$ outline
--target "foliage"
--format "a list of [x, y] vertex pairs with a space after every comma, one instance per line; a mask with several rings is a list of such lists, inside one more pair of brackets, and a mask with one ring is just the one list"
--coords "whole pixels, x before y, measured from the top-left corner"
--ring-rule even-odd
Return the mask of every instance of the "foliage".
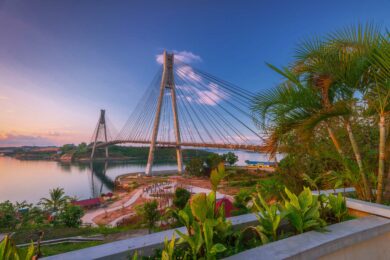
[[18, 222], [18, 220], [16, 214], [17, 213], [16, 208], [8, 199], [7, 201], [0, 203], [0, 228], [7, 228], [9, 227], [13, 229], [15, 228]]
[[288, 219], [290, 224], [294, 227], [297, 233], [302, 233], [309, 230], [321, 230], [326, 224], [326, 222], [320, 218], [320, 205], [318, 201], [318, 197], [313, 195], [312, 194], [309, 188], [305, 187], [304, 189], [298, 196], [292, 193], [286, 188], [285, 192], [288, 198], [285, 200], [283, 210], [283, 215]]
[[141, 216], [146, 222], [148, 228], [150, 233], [154, 228], [156, 223], [160, 218], [160, 214], [158, 210], [158, 204], [157, 200], [153, 200], [147, 202], [142, 205], [137, 207], [136, 209], [137, 213], [137, 215]]
[[176, 208], [181, 209], [183, 209], [187, 203], [190, 198], [191, 194], [187, 189], [181, 188], [180, 187], [176, 189], [175, 192], [173, 200], [173, 204]]
[[188, 256], [190, 254], [194, 260], [200, 257], [207, 259], [215, 259], [217, 254], [224, 252], [226, 250], [226, 246], [222, 243], [226, 241], [227, 236], [231, 234], [231, 223], [225, 219], [223, 206], [217, 211], [215, 210], [216, 200], [216, 190], [220, 182], [225, 175], [225, 171], [223, 163], [220, 163], [217, 168], [213, 170], [210, 177], [210, 181], [212, 186], [212, 191], [207, 195], [203, 193], [196, 194], [191, 197], [188, 205], [178, 213], [182, 222], [187, 227], [187, 235], [178, 230], [176, 231], [180, 237], [179, 244], [185, 243], [189, 248]]
[[69, 203], [68, 203], [61, 212], [58, 217], [60, 222], [64, 224], [65, 226], [70, 227], [79, 227], [82, 223], [81, 219], [84, 214], [84, 213], [83, 209], [79, 206], [73, 205]]
[[[304, 185], [315, 184], [309, 180], [317, 180], [316, 187], [323, 188], [328, 183], [320, 176], [332, 171], [346, 176], [343, 180], [342, 186], [354, 185], [360, 199], [372, 200], [371, 188], [376, 184], [377, 194], [377, 202], [381, 201], [384, 184], [386, 160], [385, 156], [390, 146], [386, 132], [389, 127], [388, 113], [390, 105], [390, 45], [388, 32], [371, 24], [344, 28], [321, 38], [308, 39], [299, 45], [290, 66], [279, 68], [269, 65], [270, 68], [284, 78], [284, 82], [272, 89], [259, 93], [253, 100], [252, 107], [255, 123], [266, 133], [265, 147], [272, 156], [279, 151], [287, 155], [281, 162], [278, 169], [284, 177], [286, 187], [298, 193]], [[372, 176], [372, 172], [377, 172], [376, 182]]]
[[16, 246], [13, 240], [7, 235], [6, 235], [4, 239], [0, 242], [0, 259], [8, 260], [21, 259], [29, 260], [33, 258], [35, 250], [33, 243], [31, 243], [31, 244], [26, 251], [27, 252], [20, 252], [20, 251]]
[[232, 211], [232, 215], [236, 216], [239, 215], [245, 214], [250, 212], [250, 207], [249, 209], [248, 204], [251, 200], [251, 191], [246, 189], [240, 189], [238, 193], [234, 196], [234, 200], [233, 205], [235, 208], [235, 209], [236, 210]]
[[345, 199], [340, 192], [339, 194], [336, 196], [332, 194], [331, 193], [328, 197], [329, 202], [329, 206], [331, 210], [337, 221], [338, 222], [344, 221], [348, 216], [348, 208], [347, 208]]
[[259, 180], [257, 183], [257, 190], [263, 197], [266, 201], [272, 199], [277, 199], [277, 200], [281, 199], [281, 195], [284, 189], [284, 185], [283, 184], [280, 176], [272, 176], [272, 177], [264, 179]]
[[45, 209], [46, 209], [52, 212], [56, 212], [62, 210], [68, 202], [69, 198], [70, 197], [66, 196], [63, 188], [55, 188], [49, 191], [50, 198], [41, 198], [40, 203], [40, 205], [43, 205]]
[[228, 152], [228, 153], [222, 155], [222, 159], [226, 162], [231, 166], [235, 164], [238, 160], [238, 156], [236, 155], [232, 152]]
[[210, 154], [206, 159], [205, 162], [208, 169], [213, 169], [217, 168], [220, 163], [223, 162], [224, 158], [221, 156], [217, 154], [213, 153], [214, 154]]
[[259, 224], [256, 229], [263, 244], [267, 243], [270, 241], [276, 241], [278, 238], [278, 231], [279, 227], [283, 214], [279, 214], [277, 204], [268, 205], [264, 199], [259, 191], [258, 191], [256, 196], [253, 199], [254, 206], [256, 211], [256, 216], [259, 222]]
[[202, 176], [205, 174], [204, 167], [204, 162], [202, 159], [198, 158], [192, 158], [186, 165], [185, 169], [187, 173], [188, 174], [192, 176]]

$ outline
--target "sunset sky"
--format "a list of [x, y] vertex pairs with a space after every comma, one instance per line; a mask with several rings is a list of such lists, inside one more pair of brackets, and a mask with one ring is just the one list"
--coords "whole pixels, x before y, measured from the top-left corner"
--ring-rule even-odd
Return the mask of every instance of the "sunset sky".
[[165, 49], [176, 52], [194, 66], [249, 90], [255, 92], [274, 86], [281, 79], [266, 66], [265, 61], [279, 66], [289, 64], [296, 45], [302, 40], [353, 24], [371, 22], [388, 26], [390, 21], [390, 0], [367, 1], [298, 1], [135, 1], [70, 1], [0, 0], [0, 146], [41, 145], [57, 145], [89, 141], [99, 116], [99, 109], [106, 108], [108, 117], [119, 131], [160, 65], [158, 55]]

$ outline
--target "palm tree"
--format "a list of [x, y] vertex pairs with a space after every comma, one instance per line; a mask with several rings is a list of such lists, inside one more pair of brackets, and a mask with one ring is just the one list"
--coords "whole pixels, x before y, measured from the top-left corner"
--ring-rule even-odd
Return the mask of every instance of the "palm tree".
[[268, 132], [268, 138], [265, 140], [268, 151], [272, 156], [276, 152], [282, 140], [290, 133], [295, 132], [304, 138], [313, 136], [313, 132], [317, 126], [323, 123], [325, 124], [329, 135], [333, 143], [341, 158], [345, 158], [338, 141], [332, 130], [327, 122], [328, 119], [337, 116], [342, 116], [350, 113], [348, 106], [345, 106], [344, 102], [335, 102], [334, 106], [330, 107], [324, 107], [323, 99], [321, 93], [308, 82], [303, 81], [290, 70], [286, 68], [281, 70], [271, 65], [268, 65], [288, 80], [274, 89], [258, 94], [253, 100], [251, 109], [252, 109], [256, 123]]
[[41, 198], [39, 204], [43, 205], [45, 208], [53, 212], [56, 212], [62, 209], [66, 204], [69, 200], [69, 196], [65, 196], [64, 188], [55, 188], [51, 190], [50, 189], [49, 195], [50, 193], [50, 198]]
[[[336, 100], [345, 100], [345, 104], [350, 106], [350, 111], [353, 112], [354, 98], [354, 94], [359, 88], [363, 78], [370, 65], [368, 58], [380, 36], [380, 32], [378, 28], [369, 25], [365, 27], [361, 26], [348, 28], [329, 35], [327, 40], [323, 41], [316, 39], [303, 43], [297, 54], [297, 60], [294, 66], [295, 71], [299, 74], [303, 74], [308, 81], [312, 81], [315, 86], [319, 89], [322, 97], [322, 101], [325, 108], [330, 108]], [[364, 198], [371, 200], [371, 190], [364, 169], [361, 153], [351, 126], [351, 115], [347, 114], [341, 118], [348, 135], [361, 178], [363, 182], [364, 192]], [[329, 136], [333, 139], [334, 135], [328, 126]]]
[[378, 170], [377, 183], [376, 202], [381, 203], [383, 195], [385, 164], [386, 131], [388, 125], [387, 120], [390, 109], [390, 46], [389, 37], [383, 37], [380, 44], [373, 54], [372, 57], [372, 67], [369, 73], [369, 77], [371, 81], [367, 88], [365, 96], [371, 109], [375, 110], [378, 116], [379, 136], [379, 153]]

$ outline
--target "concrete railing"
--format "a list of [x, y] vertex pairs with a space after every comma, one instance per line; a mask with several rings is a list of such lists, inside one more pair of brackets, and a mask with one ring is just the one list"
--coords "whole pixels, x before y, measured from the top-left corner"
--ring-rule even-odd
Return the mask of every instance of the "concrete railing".
[[[353, 209], [365, 212], [371, 216], [364, 217], [333, 225], [327, 227], [328, 232], [321, 233], [313, 231], [291, 237], [252, 249], [230, 257], [230, 259], [270, 259], [310, 259], [324, 257], [330, 254], [346, 253], [339, 250], [346, 250], [355, 246], [352, 253], [357, 252], [363, 248], [367, 248], [367, 252], [371, 252], [372, 248], [368, 246], [359, 246], [379, 238], [379, 244], [383, 244], [382, 240], [388, 241], [390, 238], [390, 207], [361, 201], [353, 199], [347, 199], [347, 207]], [[143, 255], [152, 255], [155, 249], [162, 248], [166, 237], [170, 239], [175, 232], [176, 228], [164, 231], [155, 233], [144, 236], [127, 239], [57, 255], [45, 258], [43, 259], [68, 259], [72, 260], [85, 259], [126, 259], [136, 251]], [[229, 218], [236, 230], [251, 225], [257, 225], [257, 220], [255, 214], [248, 214]], [[373, 253], [378, 254], [385, 253], [389, 253], [390, 247], [389, 246], [377, 248]], [[185, 232], [185, 227], [176, 229]]]
[[[332, 225], [327, 227], [328, 232], [320, 232], [312, 231], [284, 239], [245, 251], [227, 258], [231, 260], [268, 259], [318, 259], [322, 258], [329, 259], [389, 259], [381, 256], [390, 256], [390, 247], [384, 246], [375, 245], [374, 251], [371, 244], [368, 246], [364, 244], [371, 240], [379, 238], [382, 240], [380, 244], [385, 245], [390, 237], [390, 219], [374, 216], [369, 216]], [[358, 246], [353, 250], [360, 253], [354, 257], [351, 257], [349, 248]], [[345, 258], [341, 257], [347, 253], [348, 257]]]
[[[83, 249], [44, 258], [42, 259], [54, 259], [84, 260], [91, 259], [126, 259], [136, 251], [137, 251], [143, 255], [149, 255], [153, 254], [154, 250], [163, 247], [165, 238], [170, 239], [175, 232], [175, 230], [179, 230], [184, 233], [186, 233], [186, 229], [183, 227], [175, 229], [172, 229], [143, 236], [126, 239]], [[254, 213], [228, 218], [232, 223], [234, 229], [240, 229], [246, 226], [257, 225], [257, 219]]]

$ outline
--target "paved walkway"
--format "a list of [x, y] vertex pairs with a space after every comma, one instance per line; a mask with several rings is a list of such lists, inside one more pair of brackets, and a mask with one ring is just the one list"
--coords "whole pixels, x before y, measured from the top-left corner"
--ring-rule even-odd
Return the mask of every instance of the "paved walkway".
[[[114, 211], [119, 210], [117, 209], [122, 209], [123, 207], [127, 207], [131, 205], [140, 197], [142, 193], [142, 189], [138, 189], [132, 197], [122, 205], [120, 205], [110, 208], [105, 208], [107, 209], [101, 208], [97, 209], [93, 211], [91, 211], [85, 214], [82, 218], [82, 222], [86, 224], [90, 224], [93, 226], [97, 226], [97, 225], [93, 220], [95, 217], [106, 212], [108, 213]], [[111, 224], [113, 221], [110, 223]]]

